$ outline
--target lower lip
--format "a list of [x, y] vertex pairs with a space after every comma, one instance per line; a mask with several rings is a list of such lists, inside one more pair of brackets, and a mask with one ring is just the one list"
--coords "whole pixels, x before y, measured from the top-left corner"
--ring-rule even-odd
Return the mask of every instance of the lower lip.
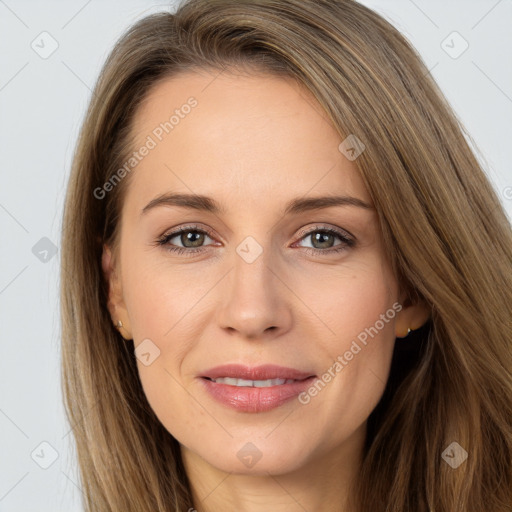
[[310, 386], [316, 378], [313, 376], [301, 381], [297, 381], [292, 383], [261, 388], [255, 387], [234, 386], [226, 384], [214, 382], [205, 378], [201, 378], [208, 393], [219, 402], [238, 411], [245, 412], [263, 412], [268, 411], [280, 406], [293, 399]]

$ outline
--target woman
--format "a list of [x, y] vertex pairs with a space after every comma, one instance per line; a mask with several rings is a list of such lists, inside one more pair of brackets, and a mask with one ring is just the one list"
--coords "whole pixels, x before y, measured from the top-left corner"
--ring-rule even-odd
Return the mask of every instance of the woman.
[[98, 80], [77, 147], [65, 206], [62, 247], [63, 380], [67, 411], [74, 431], [87, 510], [182, 511], [255, 510], [432, 511], [511, 511], [512, 498], [512, 363], [511, 359], [512, 231], [502, 206], [464, 138], [464, 132], [415, 51], [386, 20], [354, 1], [190, 0], [175, 12], [149, 16], [133, 26], [114, 48]]

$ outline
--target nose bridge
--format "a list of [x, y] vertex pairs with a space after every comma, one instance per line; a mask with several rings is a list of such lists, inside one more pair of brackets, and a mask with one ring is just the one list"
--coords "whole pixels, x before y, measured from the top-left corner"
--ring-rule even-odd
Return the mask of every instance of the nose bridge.
[[270, 243], [260, 244], [254, 237], [250, 236], [244, 239], [236, 248], [236, 253], [233, 258], [233, 265], [232, 286], [231, 293], [236, 294], [237, 300], [245, 302], [247, 307], [252, 302], [264, 301], [265, 304], [269, 305], [276, 293], [273, 273], [271, 267], [272, 253], [271, 255]]
[[250, 337], [257, 337], [262, 335], [264, 331], [270, 328], [283, 328], [289, 322], [290, 314], [286, 305], [280, 280], [275, 275], [276, 271], [272, 262], [276, 260], [271, 253], [270, 242], [264, 245], [260, 243], [253, 237], [248, 236], [236, 247], [232, 261], [232, 270], [227, 277], [227, 282], [223, 285], [221, 307], [219, 314], [220, 325], [225, 328], [235, 329], [245, 336]]
[[254, 240], [246, 240], [239, 245], [236, 250], [236, 255], [234, 258], [234, 271], [233, 275], [234, 285], [241, 292], [246, 293], [246, 289], [253, 289], [252, 295], [263, 292], [267, 293], [271, 293], [272, 283], [269, 282], [269, 275], [272, 275], [270, 264], [271, 256], [272, 256], [269, 247], [267, 243], [265, 249], [256, 242]]

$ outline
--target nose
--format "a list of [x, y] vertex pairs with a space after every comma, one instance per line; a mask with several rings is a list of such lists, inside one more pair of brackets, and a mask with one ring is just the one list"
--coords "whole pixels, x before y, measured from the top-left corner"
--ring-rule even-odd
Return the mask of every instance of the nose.
[[254, 261], [248, 262], [236, 252], [234, 256], [232, 268], [221, 284], [219, 307], [217, 319], [218, 325], [232, 335], [237, 334], [241, 337], [247, 339], [260, 340], [278, 337], [291, 328], [292, 314], [289, 301], [292, 293], [285, 283], [286, 279], [282, 270], [270, 261], [270, 253], [264, 250]]

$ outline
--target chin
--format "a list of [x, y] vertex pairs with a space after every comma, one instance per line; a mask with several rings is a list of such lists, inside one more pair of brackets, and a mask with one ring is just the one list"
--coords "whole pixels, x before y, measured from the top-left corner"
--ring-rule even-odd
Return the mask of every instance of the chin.
[[[286, 442], [282, 439], [276, 439], [272, 441], [263, 437], [258, 438], [251, 436], [231, 439], [228, 443], [217, 443], [221, 450], [205, 450], [203, 445], [194, 452], [211, 465], [222, 471], [242, 475], [262, 476], [270, 474], [276, 475], [289, 473], [294, 471], [306, 464], [308, 458], [302, 443], [296, 442], [288, 437]], [[213, 442], [211, 446], [217, 444]]]

